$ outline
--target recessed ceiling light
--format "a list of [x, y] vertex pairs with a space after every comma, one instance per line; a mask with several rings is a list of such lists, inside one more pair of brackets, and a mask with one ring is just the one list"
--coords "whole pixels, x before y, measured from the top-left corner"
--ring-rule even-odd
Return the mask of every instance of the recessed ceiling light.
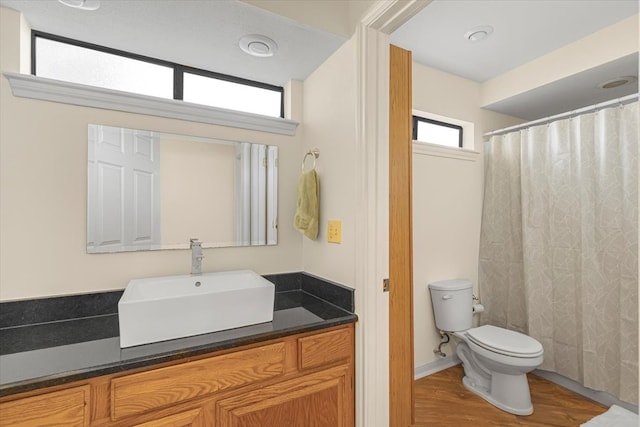
[[598, 85], [599, 88], [604, 89], [610, 89], [618, 87], [635, 82], [637, 78], [633, 76], [622, 76], [624, 77], [619, 77], [602, 83]]
[[464, 34], [464, 38], [471, 42], [477, 42], [485, 39], [491, 35], [494, 30], [492, 26], [486, 25], [478, 26], [471, 29]]
[[85, 10], [97, 10], [100, 6], [100, 0], [57, 0], [63, 5], [78, 9]]
[[250, 55], [258, 57], [272, 57], [276, 52], [278, 47], [275, 41], [263, 35], [252, 34], [244, 36], [239, 40], [239, 47], [245, 52]]

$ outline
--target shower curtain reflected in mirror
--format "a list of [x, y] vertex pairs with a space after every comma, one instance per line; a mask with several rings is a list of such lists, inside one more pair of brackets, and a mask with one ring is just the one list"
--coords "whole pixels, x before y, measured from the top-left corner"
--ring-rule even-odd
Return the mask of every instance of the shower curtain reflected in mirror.
[[486, 309], [482, 322], [527, 333], [542, 343], [545, 351], [542, 369], [556, 372], [593, 389], [606, 391], [625, 401], [637, 404], [638, 398], [638, 101], [491, 138], [485, 145], [485, 188], [480, 247], [479, 287]]

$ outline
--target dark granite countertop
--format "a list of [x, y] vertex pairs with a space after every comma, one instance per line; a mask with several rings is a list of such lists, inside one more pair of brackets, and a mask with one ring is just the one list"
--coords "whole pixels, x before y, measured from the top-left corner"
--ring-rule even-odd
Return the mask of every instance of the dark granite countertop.
[[[352, 312], [353, 290], [333, 284], [303, 273], [295, 273], [302, 277], [296, 283], [288, 277], [265, 276], [276, 284], [276, 300], [273, 321], [266, 323], [179, 339], [121, 349], [119, 344], [118, 315], [114, 313], [5, 327], [0, 329], [0, 396], [8, 395], [162, 363], [169, 361], [301, 333], [354, 322], [358, 319]], [[352, 300], [345, 304], [345, 297]], [[316, 286], [321, 292], [314, 292]]]

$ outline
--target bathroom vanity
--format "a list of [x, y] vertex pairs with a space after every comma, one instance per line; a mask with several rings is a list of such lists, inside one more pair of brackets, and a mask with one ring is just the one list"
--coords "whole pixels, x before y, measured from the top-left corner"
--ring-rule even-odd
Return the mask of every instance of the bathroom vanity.
[[[0, 366], [3, 378], [0, 387], [0, 426], [32, 426], [53, 425], [76, 426], [205, 426], [209, 427], [238, 426], [284, 426], [288, 425], [337, 427], [354, 426], [354, 324], [357, 316], [313, 293], [315, 277], [305, 276], [299, 288], [276, 293], [276, 305], [273, 322], [209, 334], [121, 349], [117, 336], [0, 355]], [[332, 290], [323, 284], [319, 288], [324, 297], [331, 299]], [[83, 328], [79, 319], [75, 327]]]
[[354, 425], [354, 326], [350, 324], [316, 332], [295, 335], [229, 350], [212, 353], [148, 367], [47, 388], [4, 398], [0, 406], [0, 426], [35, 426], [50, 425], [89, 426], [215, 426], [276, 426], [289, 424], [290, 419], [313, 420], [313, 425], [330, 427]]

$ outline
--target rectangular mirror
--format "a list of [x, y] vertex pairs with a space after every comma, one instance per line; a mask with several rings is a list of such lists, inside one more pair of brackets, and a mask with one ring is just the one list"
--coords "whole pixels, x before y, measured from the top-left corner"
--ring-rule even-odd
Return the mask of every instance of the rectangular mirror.
[[94, 253], [189, 248], [189, 238], [198, 238], [204, 247], [277, 245], [277, 215], [278, 147], [242, 142], [205, 138], [91, 124], [88, 128], [88, 164], [87, 253]]

